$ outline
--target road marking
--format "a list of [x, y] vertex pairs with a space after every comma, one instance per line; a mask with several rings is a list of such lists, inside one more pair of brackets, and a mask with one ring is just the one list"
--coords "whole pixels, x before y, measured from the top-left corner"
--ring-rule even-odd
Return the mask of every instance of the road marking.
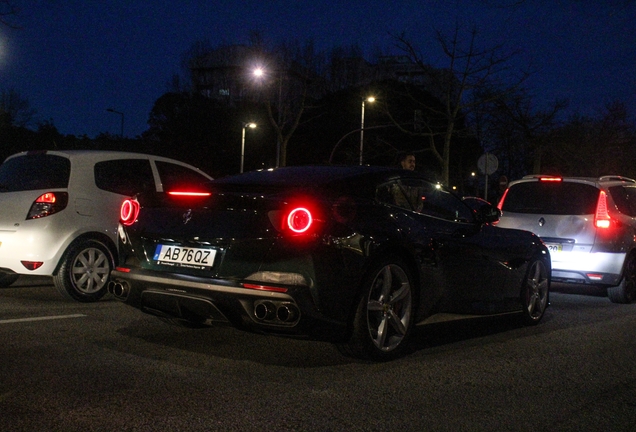
[[40, 317], [24, 318], [16, 319], [0, 320], [0, 324], [7, 324], [14, 323], [29, 322], [36, 321], [51, 320], [58, 319], [75, 318], [84, 317], [88, 315], [82, 314], [73, 314], [71, 315], [47, 316]]

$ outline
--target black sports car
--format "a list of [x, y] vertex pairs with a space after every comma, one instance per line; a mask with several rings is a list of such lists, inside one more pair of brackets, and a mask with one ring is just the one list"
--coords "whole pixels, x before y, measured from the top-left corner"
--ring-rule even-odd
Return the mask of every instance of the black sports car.
[[539, 323], [549, 302], [550, 258], [546, 246], [531, 232], [498, 228], [490, 224], [499, 218], [497, 209], [489, 205], [472, 210], [461, 199], [415, 172], [381, 167], [304, 166], [246, 173], [216, 180], [202, 190], [175, 190], [133, 198], [123, 203], [119, 235], [119, 266], [113, 271], [109, 291], [127, 304], [171, 322], [194, 327], [227, 323], [243, 330], [336, 342], [344, 354], [376, 360], [388, 360], [402, 354], [414, 325], [438, 313], [483, 314], [518, 312], [527, 324]]

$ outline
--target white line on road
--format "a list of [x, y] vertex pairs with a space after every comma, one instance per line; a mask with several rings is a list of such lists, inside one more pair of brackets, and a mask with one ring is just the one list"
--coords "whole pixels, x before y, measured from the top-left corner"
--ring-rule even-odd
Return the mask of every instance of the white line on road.
[[46, 320], [62, 319], [83, 317], [88, 316], [83, 314], [73, 314], [71, 315], [48, 316], [38, 317], [24, 318], [16, 319], [0, 320], [0, 324], [20, 323], [23, 322], [41, 321]]

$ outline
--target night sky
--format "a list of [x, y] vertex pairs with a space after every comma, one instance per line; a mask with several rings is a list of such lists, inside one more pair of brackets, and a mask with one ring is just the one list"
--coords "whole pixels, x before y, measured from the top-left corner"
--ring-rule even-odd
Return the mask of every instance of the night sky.
[[185, 75], [181, 65], [182, 56], [195, 41], [207, 40], [214, 46], [223, 43], [247, 43], [251, 31], [258, 31], [271, 43], [283, 40], [314, 41], [321, 49], [356, 44], [363, 48], [368, 59], [378, 49], [387, 54], [399, 54], [390, 35], [403, 33], [418, 46], [432, 66], [446, 66], [434, 36], [435, 29], [449, 34], [459, 22], [467, 36], [471, 25], [476, 24], [480, 32], [478, 42], [485, 49], [504, 42], [507, 50], [522, 50], [513, 66], [535, 71], [527, 84], [539, 108], [559, 98], [570, 99], [568, 114], [597, 115], [607, 103], [617, 100], [627, 103], [633, 117], [636, 111], [636, 2], [628, 0], [453, 0], [388, 1], [264, 0], [255, 1], [227, 0], [13, 0], [22, 11], [10, 21], [19, 29], [0, 27], [0, 90], [14, 89], [37, 110], [36, 121], [52, 121], [61, 133], [93, 137], [102, 132], [119, 134], [121, 117], [105, 110], [110, 107], [125, 114], [125, 136], [134, 137], [146, 130], [148, 116], [156, 99], [166, 92], [173, 74]]

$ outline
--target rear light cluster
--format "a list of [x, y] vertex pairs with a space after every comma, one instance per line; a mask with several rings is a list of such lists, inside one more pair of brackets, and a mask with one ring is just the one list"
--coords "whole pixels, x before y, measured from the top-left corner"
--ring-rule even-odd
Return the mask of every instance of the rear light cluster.
[[122, 204], [120, 211], [120, 222], [122, 225], [129, 226], [133, 224], [136, 220], [139, 214], [140, 208], [139, 202], [135, 199], [131, 198], [125, 200]]
[[276, 230], [288, 237], [295, 238], [299, 240], [313, 237], [324, 223], [323, 211], [313, 198], [295, 198], [288, 201], [286, 205], [279, 210], [273, 210], [268, 213], [270, 221]]
[[607, 202], [607, 197], [605, 191], [600, 191], [596, 209], [595, 218], [595, 226], [598, 228], [606, 229], [610, 227], [611, 223], [611, 218], [608, 211]]
[[27, 215], [27, 220], [45, 217], [59, 212], [65, 209], [68, 203], [68, 193], [64, 192], [48, 192], [39, 196], [33, 203]]
[[311, 211], [306, 208], [302, 207], [298, 207], [292, 209], [288, 214], [286, 220], [287, 228], [293, 232], [297, 234], [302, 234], [308, 231], [312, 227], [314, 220]]
[[357, 213], [356, 203], [352, 198], [343, 196], [334, 201], [330, 207], [320, 204], [315, 199], [300, 199], [290, 201], [288, 206], [281, 211], [274, 211], [270, 213], [270, 220], [275, 227], [284, 234], [298, 238], [305, 238], [313, 236], [321, 231], [327, 221], [328, 216], [335, 222], [342, 224], [346, 224], [355, 218]]

